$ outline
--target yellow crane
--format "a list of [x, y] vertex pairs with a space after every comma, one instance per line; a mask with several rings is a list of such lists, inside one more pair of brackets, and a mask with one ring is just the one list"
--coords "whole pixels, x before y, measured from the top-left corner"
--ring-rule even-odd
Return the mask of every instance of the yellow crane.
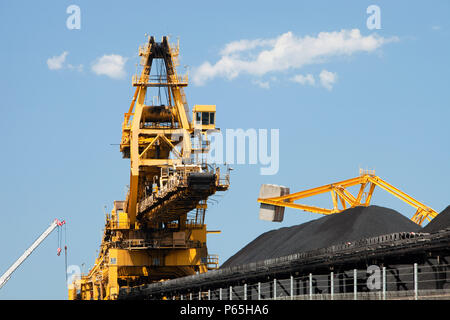
[[[376, 186], [381, 188], [414, 207], [416, 211], [411, 220], [420, 225], [421, 225], [426, 218], [429, 221], [438, 215], [436, 211], [413, 198], [387, 182], [376, 175], [373, 170], [364, 171], [360, 169], [360, 175], [357, 177], [294, 193], [289, 193], [288, 189], [279, 186], [267, 185], [263, 185], [261, 189], [260, 196], [257, 200], [261, 204], [260, 217], [269, 217], [268, 220], [277, 221], [281, 221], [284, 212], [279, 210], [288, 207], [326, 215], [337, 213], [351, 207], [370, 205], [373, 193]], [[330, 209], [296, 203], [294, 201], [325, 193], [330, 192], [333, 208]], [[359, 185], [359, 192], [355, 195], [349, 192], [348, 188]]]
[[[142, 68], [141, 73], [132, 77], [132, 84], [135, 88], [131, 103], [124, 117], [120, 147], [123, 157], [130, 159], [130, 182], [125, 201], [114, 201], [114, 208], [107, 216], [99, 255], [89, 273], [76, 280], [69, 288], [69, 299], [117, 299], [120, 289], [204, 272], [218, 267], [218, 257], [209, 254], [206, 245], [206, 234], [205, 214], [207, 207], [207, 199], [217, 191], [226, 191], [229, 187], [229, 171], [222, 175], [219, 167], [207, 163], [205, 155], [209, 150], [208, 133], [216, 130], [216, 105], [194, 105], [191, 119], [184, 89], [188, 84], [188, 77], [178, 75], [176, 69], [178, 65], [179, 45], [170, 46], [167, 37], [163, 37], [161, 42], [156, 42], [154, 37], [148, 37], [148, 42], [139, 48]], [[150, 89], [157, 93], [151, 97]]]

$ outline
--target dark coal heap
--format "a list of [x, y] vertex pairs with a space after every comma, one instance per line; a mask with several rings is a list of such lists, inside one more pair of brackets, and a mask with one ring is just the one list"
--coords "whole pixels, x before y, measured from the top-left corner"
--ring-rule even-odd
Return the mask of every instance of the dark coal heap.
[[440, 213], [423, 228], [423, 232], [432, 233], [437, 232], [440, 230], [445, 229], [450, 227], [450, 205]]
[[284, 256], [291, 254], [330, 246], [341, 243], [350, 242], [369, 237], [398, 232], [420, 232], [422, 228], [403, 215], [396, 211], [391, 209], [372, 205], [368, 207], [362, 206], [348, 209], [336, 214], [328, 215], [318, 219], [298, 225], [290, 227], [286, 227], [264, 233], [248, 244], [222, 264], [221, 268], [234, 266]]

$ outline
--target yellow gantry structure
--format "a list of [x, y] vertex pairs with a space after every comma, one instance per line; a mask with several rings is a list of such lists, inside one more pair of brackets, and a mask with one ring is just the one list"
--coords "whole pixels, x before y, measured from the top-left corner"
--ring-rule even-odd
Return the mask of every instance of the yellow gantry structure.
[[[257, 202], [278, 207], [287, 207], [304, 210], [305, 211], [327, 215], [337, 213], [351, 207], [362, 206], [369, 206], [375, 187], [377, 186], [383, 189], [417, 209], [411, 220], [420, 225], [421, 225], [426, 218], [429, 221], [438, 215], [436, 211], [413, 198], [374, 174], [374, 171], [360, 171], [360, 176], [315, 188], [289, 194], [277, 197], [263, 198], [258, 198]], [[313, 206], [296, 203], [294, 201], [325, 193], [331, 193], [333, 208], [329, 209]], [[354, 195], [348, 191], [348, 187], [360, 185], [357, 195]]]
[[[206, 162], [206, 154], [209, 150], [208, 132], [215, 131], [216, 105], [195, 105], [191, 120], [184, 90], [188, 83], [188, 76], [178, 76], [176, 69], [178, 63], [179, 45], [170, 46], [167, 37], [163, 37], [161, 42], [155, 42], [154, 37], [149, 37], [147, 43], [139, 48], [142, 69], [140, 74], [132, 77], [132, 84], [135, 88], [131, 103], [124, 117], [120, 147], [123, 157], [131, 159], [130, 182], [125, 201], [114, 201], [114, 208], [107, 216], [99, 255], [89, 273], [76, 280], [69, 288], [69, 299], [116, 299], [120, 291], [131, 287], [204, 272], [218, 267], [218, 256], [208, 254], [207, 246], [205, 218], [208, 197], [219, 191], [226, 191], [229, 186], [229, 171], [221, 175], [219, 168]], [[150, 89], [156, 90], [156, 95], [149, 95]]]

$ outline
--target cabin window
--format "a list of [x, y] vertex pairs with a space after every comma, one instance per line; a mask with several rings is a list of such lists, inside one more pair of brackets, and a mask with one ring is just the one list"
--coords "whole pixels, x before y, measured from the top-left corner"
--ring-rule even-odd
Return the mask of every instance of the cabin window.
[[202, 125], [209, 125], [209, 112], [202, 112]]
[[213, 112], [196, 112], [195, 118], [195, 122], [196, 124], [207, 125], [213, 125], [215, 120], [215, 113]]

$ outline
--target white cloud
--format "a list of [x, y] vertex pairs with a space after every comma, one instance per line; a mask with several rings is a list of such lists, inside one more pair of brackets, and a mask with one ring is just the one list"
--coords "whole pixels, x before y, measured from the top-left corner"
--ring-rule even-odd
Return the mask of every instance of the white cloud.
[[435, 25], [433, 27], [432, 25], [432, 30], [436, 31], [441, 30], [441, 26]]
[[120, 79], [125, 77], [126, 73], [124, 68], [127, 58], [114, 54], [109, 55], [104, 55], [96, 60], [92, 67], [92, 71], [98, 75], [105, 75], [110, 77], [114, 79]]
[[270, 72], [283, 71], [300, 68], [306, 65], [324, 62], [335, 56], [348, 56], [358, 52], [372, 52], [388, 42], [397, 41], [398, 37], [386, 38], [373, 34], [364, 37], [358, 29], [329, 32], [321, 32], [316, 36], [297, 37], [290, 31], [272, 39], [241, 40], [228, 43], [222, 51], [220, 59], [215, 63], [205, 62], [198, 67], [193, 69], [193, 82], [197, 85], [204, 85], [208, 80], [218, 77], [223, 77], [231, 80], [242, 74], [248, 74], [256, 76], [261, 76]]
[[49, 69], [52, 70], [57, 70], [65, 68], [68, 68], [69, 70], [73, 70], [81, 72], [83, 71], [83, 65], [81, 64], [77, 66], [75, 66], [71, 64], [66, 64], [66, 56], [67, 58], [69, 52], [68, 51], [64, 51], [61, 55], [52, 57], [48, 59], [47, 60], [47, 64]]
[[334, 84], [337, 80], [337, 73], [334, 73], [326, 70], [322, 70], [320, 74], [319, 73], [320, 82], [322, 86], [329, 90], [331, 90]]
[[260, 87], [264, 89], [269, 89], [270, 87], [270, 85], [268, 81], [264, 81], [256, 79], [257, 80], [253, 80], [252, 82]]
[[73, 64], [68, 64], [67, 67], [71, 70], [75, 70], [79, 72], [82, 72], [83, 70], [83, 65], [81, 64], [77, 66], [71, 65]]
[[293, 81], [303, 85], [309, 84], [307, 85], [314, 85], [315, 83], [315, 79], [313, 75], [311, 74], [304, 75], [300, 74], [298, 74], [291, 78], [291, 81]]
[[[334, 73], [324, 69], [321, 72], [318, 76], [319, 81], [321, 86], [329, 90], [331, 90], [332, 89], [334, 84], [337, 80], [337, 73]], [[292, 81], [298, 83], [302, 85], [306, 85], [315, 86], [316, 82], [316, 81], [315, 77], [311, 74], [301, 75], [303, 74], [298, 74], [289, 79]]]
[[52, 70], [58, 70], [63, 68], [63, 65], [68, 54], [68, 53], [69, 52], [65, 51], [60, 55], [58, 56], [54, 56], [48, 59], [47, 60], [47, 64], [49, 69]]
[[270, 39], [266, 40], [262, 39], [251, 40], [247, 40], [243, 40], [235, 41], [228, 43], [225, 47], [220, 53], [223, 55], [227, 55], [239, 52], [246, 51], [259, 47], [269, 46], [274, 44], [275, 39]]

